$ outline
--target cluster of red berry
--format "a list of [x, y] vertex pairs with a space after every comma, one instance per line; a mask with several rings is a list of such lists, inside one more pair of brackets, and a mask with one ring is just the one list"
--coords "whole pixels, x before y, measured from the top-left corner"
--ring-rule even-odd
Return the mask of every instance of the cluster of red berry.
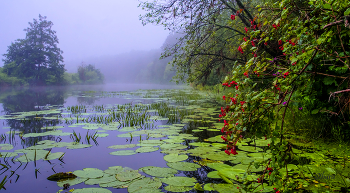
[[230, 82], [232, 83], [224, 83], [221, 85], [225, 86], [230, 87], [233, 85], [236, 85], [236, 90], [238, 90], [238, 83], [234, 81]]
[[291, 46], [295, 46], [296, 44], [290, 40], [286, 40], [286, 42], [290, 42], [289, 43], [293, 45]]
[[245, 75], [248, 79], [248, 72], [244, 72], [244, 77]]
[[275, 84], [276, 89], [280, 91], [281, 89], [276, 85]]
[[246, 32], [247, 33], [248, 32], [248, 28], [246, 26], [244, 29]]
[[289, 73], [290, 72], [287, 72], [283, 74], [284, 76], [282, 77], [286, 78], [287, 75], [288, 77]]
[[243, 48], [242, 50], [241, 46], [239, 46], [238, 51], [242, 53], [240, 54], [243, 54]]
[[269, 170], [269, 174], [270, 176], [273, 170], [272, 168], [267, 168], [268, 172]]
[[255, 47], [256, 47], [255, 43], [253, 42], [255, 41], [251, 41], [252, 46]]
[[278, 26], [279, 28], [280, 26], [279, 22], [277, 25], [273, 24], [272, 26], [277, 30]]
[[[231, 154], [235, 155], [239, 153], [236, 152], [236, 146], [232, 146], [232, 148], [231, 149], [227, 149], [226, 148], [225, 153], [229, 155]], [[229, 148], [229, 145], [228, 146]]]

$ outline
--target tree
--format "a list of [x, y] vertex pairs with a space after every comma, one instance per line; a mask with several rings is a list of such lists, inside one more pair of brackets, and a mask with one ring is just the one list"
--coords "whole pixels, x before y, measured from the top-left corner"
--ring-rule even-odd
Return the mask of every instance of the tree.
[[[256, 167], [261, 166], [265, 168], [263, 174], [259, 175], [256, 185], [246, 183], [242, 184], [243, 189], [251, 191], [255, 189], [267, 180], [278, 187], [278, 192], [294, 192], [301, 183], [292, 180], [291, 175], [281, 172], [282, 168], [288, 171], [289, 162], [299, 162], [293, 151], [293, 145], [286, 136], [286, 114], [297, 114], [299, 109], [309, 110], [311, 114], [319, 115], [320, 120], [328, 126], [325, 130], [338, 129], [343, 141], [348, 141], [350, 137], [349, 127], [350, 113], [350, 74], [350, 47], [347, 43], [350, 39], [350, 2], [346, 1], [327, 0], [323, 1], [307, 0], [263, 0], [260, 5], [241, 0], [230, 1], [226, 0], [169, 0], [167, 1], [140, 4], [149, 12], [142, 18], [145, 23], [156, 23], [161, 24], [174, 30], [185, 29], [186, 41], [178, 42], [186, 45], [176, 47], [169, 52], [184, 56], [177, 58], [174, 62], [180, 73], [187, 74], [190, 82], [195, 80], [193, 76], [204, 77], [215, 69], [210, 67], [224, 60], [232, 61], [232, 71], [225, 78], [222, 85], [226, 87], [231, 87], [230, 93], [222, 98], [227, 106], [222, 108], [219, 116], [224, 123], [222, 139], [229, 143], [225, 152], [229, 154], [236, 154], [237, 145], [243, 138], [260, 139], [265, 135], [264, 139], [271, 138], [271, 142], [265, 147], [271, 151], [271, 159], [255, 164]], [[301, 170], [292, 175], [303, 175]], [[297, 133], [293, 135], [303, 135]]]
[[85, 84], [99, 84], [103, 83], [104, 79], [104, 75], [100, 72], [100, 70], [95, 68], [95, 66], [91, 64], [87, 65], [86, 66], [83, 62], [78, 68], [78, 75], [81, 82]]
[[59, 42], [54, 30], [52, 30], [53, 22], [45, 20], [47, 19], [39, 14], [39, 20], [33, 19], [33, 23], [29, 22], [29, 26], [26, 30], [26, 39], [18, 39], [8, 47], [7, 52], [5, 55], [4, 64], [4, 68], [3, 72], [10, 76], [17, 77], [24, 80], [33, 85], [55, 84], [59, 84], [63, 81], [64, 67], [62, 54], [63, 52], [56, 46]]
[[[177, 69], [177, 82], [183, 81], [192, 82], [201, 82], [206, 83], [208, 79], [214, 72], [219, 75], [226, 74], [231, 69], [235, 62], [246, 63], [246, 54], [237, 53], [233, 48], [238, 46], [238, 40], [246, 36], [245, 27], [250, 27], [251, 22], [249, 21], [254, 19], [251, 12], [255, 10], [251, 8], [257, 3], [254, 1], [237, 0], [235, 4], [230, 1], [224, 0], [169, 0], [164, 2], [155, 1], [150, 3], [146, 1], [139, 5], [148, 12], [150, 12], [140, 17], [144, 25], [148, 23], [155, 23], [163, 26], [172, 31], [184, 34], [174, 46], [168, 47], [163, 55], [164, 57], [173, 55], [172, 65]], [[238, 23], [232, 21], [236, 18], [229, 19], [231, 14], [236, 15], [235, 17], [240, 18], [242, 22]]]

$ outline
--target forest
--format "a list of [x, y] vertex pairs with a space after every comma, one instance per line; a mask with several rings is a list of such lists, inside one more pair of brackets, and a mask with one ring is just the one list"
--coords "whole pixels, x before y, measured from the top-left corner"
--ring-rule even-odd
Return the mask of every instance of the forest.
[[[268, 145], [273, 158], [254, 166], [265, 166], [264, 174], [257, 181], [262, 184], [264, 180], [279, 187], [276, 192], [292, 192], [303, 187], [302, 182], [293, 180], [293, 175], [303, 175], [300, 170], [288, 175], [290, 163], [302, 163], [301, 158], [295, 154], [296, 144], [304, 144], [317, 139], [325, 143], [332, 142], [340, 146], [350, 140], [349, 114], [350, 110], [349, 86], [350, 24], [350, 1], [325, 0], [321, 1], [279, 0], [248, 1], [240, 0], [232, 1], [224, 0], [169, 0], [164, 3], [145, 1], [139, 5], [148, 12], [140, 17], [144, 25], [149, 24], [156, 24], [184, 34], [176, 44], [168, 47], [163, 54], [164, 57], [173, 56], [171, 63], [177, 72], [175, 78], [177, 82], [183, 81], [195, 85], [202, 90], [214, 90], [222, 94], [220, 119], [225, 123], [222, 129], [222, 139], [227, 142], [226, 154], [237, 155], [237, 146], [246, 138], [272, 140]], [[287, 173], [281, 172], [280, 168], [285, 168]]]

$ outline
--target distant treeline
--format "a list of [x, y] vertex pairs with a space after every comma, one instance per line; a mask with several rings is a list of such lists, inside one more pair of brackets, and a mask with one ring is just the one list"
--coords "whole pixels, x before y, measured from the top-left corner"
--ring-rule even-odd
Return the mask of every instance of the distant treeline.
[[[4, 67], [0, 67], [0, 86], [50, 85], [88, 84], [100, 84], [104, 82], [130, 83], [169, 83], [172, 78], [176, 73], [172, 69], [172, 65], [168, 64], [172, 59], [170, 56], [160, 60], [163, 49], [170, 45], [174, 45], [180, 36], [179, 34], [170, 34], [160, 49], [148, 51], [132, 51], [128, 53], [111, 56], [106, 56], [90, 59], [87, 65], [83, 64], [77, 67], [77, 73], [67, 73], [63, 61], [62, 51], [57, 47], [58, 43], [58, 39], [55, 33], [52, 29], [53, 23], [39, 14], [39, 19], [34, 19], [28, 28], [23, 31], [27, 31], [25, 39], [17, 39], [8, 46], [7, 53], [3, 54]], [[78, 61], [69, 64], [70, 70]], [[97, 64], [98, 68], [91, 64]]]
[[99, 68], [101, 72], [105, 77], [105, 82], [110, 83], [114, 82], [119, 83], [156, 83], [169, 84], [176, 72], [172, 65], [168, 63], [172, 60], [172, 57], [167, 57], [160, 59], [164, 48], [167, 46], [174, 45], [181, 36], [180, 34], [170, 34], [167, 38], [163, 44], [161, 48], [148, 51], [130, 51], [129, 53], [125, 53], [112, 56], [106, 56], [91, 58], [87, 62], [94, 64], [99, 64]]

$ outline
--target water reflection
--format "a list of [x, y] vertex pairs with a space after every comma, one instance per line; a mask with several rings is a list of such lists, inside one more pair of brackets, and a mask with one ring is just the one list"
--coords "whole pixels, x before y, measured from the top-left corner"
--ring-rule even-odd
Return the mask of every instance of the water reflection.
[[[71, 113], [73, 117], [76, 114], [69, 112], [65, 107], [73, 105], [84, 105], [89, 106], [88, 111], [97, 111], [94, 105], [107, 104], [113, 105], [129, 103], [136, 99], [128, 99], [134, 97], [138, 98], [142, 97], [136, 92], [121, 98], [114, 93], [103, 93], [106, 91], [123, 91], [149, 88], [150, 89], [164, 88], [166, 86], [138, 85], [112, 85], [108, 86], [101, 86], [61, 87], [51, 88], [47, 87], [31, 88], [12, 90], [0, 93], [0, 101], [3, 107], [3, 114], [14, 116], [17, 114], [18, 118], [5, 120], [3, 127], [10, 127], [12, 131], [19, 131], [24, 133], [41, 133], [46, 131], [44, 128], [54, 126], [64, 126], [63, 130], [70, 132], [74, 130], [84, 135], [88, 131], [79, 126], [73, 129], [61, 119], [60, 115]], [[8, 184], [10, 192], [23, 192], [23, 187], [33, 188], [40, 192], [55, 192], [59, 189], [55, 183], [46, 181], [46, 178], [56, 172], [65, 172], [79, 170], [86, 168], [98, 168], [102, 170], [106, 169], [110, 166], [114, 166], [118, 165], [135, 169], [152, 165], [162, 167], [168, 167], [166, 162], [163, 158], [164, 154], [159, 151], [148, 153], [136, 154], [132, 156], [113, 156], [108, 153], [114, 151], [106, 148], [109, 146], [119, 144], [125, 144], [125, 140], [129, 139], [128, 143], [138, 143], [138, 137], [134, 137], [133, 141], [128, 138], [117, 138], [115, 137], [122, 132], [116, 131], [106, 131], [111, 136], [104, 138], [98, 138], [99, 146], [94, 146], [90, 148], [75, 150], [63, 148], [52, 148], [53, 152], [66, 152], [64, 159], [60, 160], [46, 161], [41, 160], [34, 164], [30, 163], [24, 166], [17, 162], [10, 166], [22, 168], [14, 173], [22, 176], [15, 185]], [[200, 140], [186, 140], [182, 144], [192, 149], [189, 143], [196, 141], [202, 141], [210, 137], [216, 136], [219, 132], [205, 131], [194, 133], [191, 131], [198, 127], [208, 126], [210, 124], [199, 121], [197, 122], [191, 122], [179, 133], [192, 134]], [[48, 140], [55, 141], [62, 138], [63, 142], [71, 142], [70, 136], [60, 137], [51, 136], [29, 137], [23, 140], [21, 137], [17, 136], [13, 143], [21, 143], [23, 148], [34, 145], [38, 141]], [[213, 169], [206, 167], [202, 167], [196, 171], [190, 172], [179, 172], [179, 176], [195, 177], [199, 183], [218, 182], [222, 180], [214, 180], [206, 178], [206, 174]], [[157, 125], [175, 123], [180, 119], [174, 119], [174, 122], [170, 120], [155, 121]], [[200, 161], [201, 157], [189, 156], [186, 161], [192, 163], [195, 161]], [[27, 112], [32, 110], [35, 114], [23, 116], [18, 112]], [[91, 187], [84, 184], [80, 184], [73, 187], [76, 188]], [[51, 114], [43, 113], [38, 113], [44, 110], [52, 110]], [[11, 176], [10, 171], [6, 171], [0, 178], [6, 175]], [[35, 187], [38, 183], [43, 184], [44, 187]], [[1, 134], [8, 130], [0, 130]], [[155, 98], [157, 93], [151, 93]], [[122, 191], [126, 192], [126, 188], [117, 192]], [[145, 135], [141, 140], [145, 140]], [[12, 178], [12, 183], [16, 180]], [[143, 100], [147, 102], [151, 100]], [[83, 140], [83, 144], [87, 143]]]

